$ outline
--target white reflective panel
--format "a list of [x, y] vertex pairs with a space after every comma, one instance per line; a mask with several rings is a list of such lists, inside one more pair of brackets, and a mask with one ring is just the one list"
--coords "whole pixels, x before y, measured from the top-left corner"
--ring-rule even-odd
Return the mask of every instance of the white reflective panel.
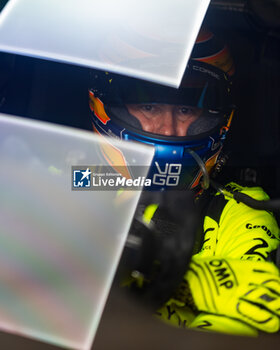
[[[71, 191], [72, 180], [71, 165], [106, 164], [100, 153], [101, 140], [92, 133], [14, 117], [0, 115], [0, 304], [0, 330], [22, 335], [65, 347], [84, 350], [90, 349], [109, 291], [141, 191], [125, 191], [121, 196], [112, 191]], [[119, 148], [125, 157], [133, 157], [135, 164], [149, 166], [154, 152], [152, 148], [124, 142], [113, 142], [114, 146]], [[142, 175], [145, 176], [147, 167], [143, 167]]]
[[210, 0], [74, 0], [10, 0], [0, 15], [0, 50], [10, 52], [98, 68], [133, 76], [173, 86], [178, 86], [182, 77], [194, 43], [209, 4]]

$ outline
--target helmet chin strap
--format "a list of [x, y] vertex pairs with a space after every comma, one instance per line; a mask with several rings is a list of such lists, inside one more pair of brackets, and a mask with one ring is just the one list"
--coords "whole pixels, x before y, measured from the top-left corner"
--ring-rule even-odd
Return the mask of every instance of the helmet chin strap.
[[193, 157], [199, 166], [203, 174], [203, 180], [201, 185], [204, 190], [208, 189], [210, 185], [210, 179], [209, 174], [206, 168], [204, 163], [200, 157], [196, 152], [191, 149], [187, 149], [188, 153]]
[[217, 183], [211, 179], [203, 161], [197, 153], [191, 149], [188, 149], [189, 154], [193, 157], [198, 164], [203, 174], [202, 187], [204, 189], [208, 189], [210, 185], [225, 196], [230, 198], [234, 198], [237, 202], [241, 202], [250, 207], [257, 210], [268, 210], [272, 211], [276, 213], [280, 213], [280, 199], [264, 200], [257, 200], [245, 194], [238, 191], [233, 192], [226, 188], [222, 185]]
[[267, 210], [271, 211], [275, 213], [280, 213], [280, 199], [260, 200], [255, 199], [251, 197], [250, 196], [238, 191], [234, 192], [217, 183], [212, 180], [211, 179], [211, 184], [217, 191], [221, 193], [225, 196], [235, 199], [237, 202], [241, 202], [246, 205], [256, 210]]

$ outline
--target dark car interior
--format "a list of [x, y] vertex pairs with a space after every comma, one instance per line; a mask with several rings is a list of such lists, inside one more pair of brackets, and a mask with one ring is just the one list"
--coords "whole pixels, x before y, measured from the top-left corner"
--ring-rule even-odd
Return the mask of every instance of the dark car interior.
[[[224, 183], [234, 180], [245, 184], [261, 185], [272, 199], [280, 198], [280, 0], [212, 0], [203, 24], [225, 39], [232, 53], [236, 68], [234, 79], [234, 91], [237, 110], [224, 150], [228, 156], [228, 160], [219, 178]], [[91, 130], [88, 106], [88, 96], [89, 72], [87, 68], [5, 53], [0, 53], [0, 112], [69, 126], [87, 130]], [[188, 342], [191, 348], [202, 349], [223, 348], [236, 349], [240, 344], [257, 349], [270, 346], [275, 348], [279, 342], [279, 335], [264, 335], [257, 340], [238, 337], [192, 332], [181, 333], [181, 330], [171, 328], [150, 319], [138, 306], [128, 304], [118, 295], [111, 295], [102, 320], [94, 349], [144, 349], [187, 348]], [[18, 349], [58, 349], [57, 347], [17, 338]], [[2, 341], [8, 344], [7, 348], [14, 348], [14, 338], [9, 335], [1, 334]], [[135, 313], [140, 317], [133, 321], [128, 316]], [[0, 12], [8, 1], [0, 0]]]

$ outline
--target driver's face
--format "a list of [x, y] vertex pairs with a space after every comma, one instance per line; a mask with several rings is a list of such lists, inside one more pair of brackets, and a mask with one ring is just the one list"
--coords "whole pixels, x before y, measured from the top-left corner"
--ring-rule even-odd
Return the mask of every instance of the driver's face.
[[186, 136], [189, 126], [200, 117], [203, 109], [182, 105], [156, 104], [130, 104], [126, 106], [129, 112], [129, 113], [138, 119], [144, 131], [167, 136]]

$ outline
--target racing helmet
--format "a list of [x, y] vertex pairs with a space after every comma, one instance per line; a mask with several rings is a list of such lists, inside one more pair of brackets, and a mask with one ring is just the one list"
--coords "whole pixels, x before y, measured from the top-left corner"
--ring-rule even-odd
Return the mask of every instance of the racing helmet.
[[[202, 28], [198, 36], [179, 88], [178, 89], [138, 79], [100, 71], [91, 70], [91, 85], [89, 89], [89, 104], [94, 132], [99, 134], [127, 141], [133, 141], [151, 145], [155, 148], [153, 162], [148, 175], [152, 183], [151, 190], [183, 189], [191, 189], [200, 190], [201, 179], [205, 180], [215, 165], [221, 151], [234, 112], [231, 89], [231, 77], [234, 72], [233, 61], [226, 45], [212, 33]], [[102, 149], [103, 154], [112, 166], [117, 162], [112, 159], [123, 159], [121, 151], [111, 146]], [[133, 163], [133, 159], [125, 159], [125, 165], [129, 168]], [[202, 187], [207, 188], [209, 184], [209, 180], [202, 183]]]

